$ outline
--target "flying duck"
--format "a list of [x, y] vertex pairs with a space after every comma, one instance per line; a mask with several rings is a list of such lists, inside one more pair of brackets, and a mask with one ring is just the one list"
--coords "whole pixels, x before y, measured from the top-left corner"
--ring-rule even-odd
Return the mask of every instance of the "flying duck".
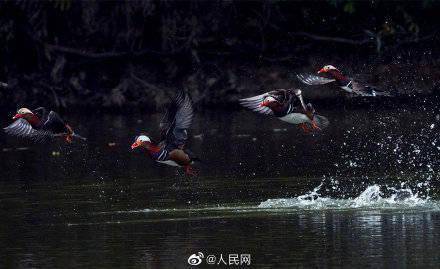
[[187, 175], [197, 175], [191, 165], [197, 160], [189, 150], [185, 149], [185, 145], [188, 137], [187, 130], [191, 125], [193, 116], [193, 109], [191, 100], [186, 92], [180, 91], [168, 107], [160, 123], [160, 131], [161, 135], [160, 142], [156, 145], [147, 135], [143, 134], [136, 137], [134, 142], [131, 147], [133, 149], [140, 148], [145, 149], [154, 161], [172, 166], [183, 167]]
[[272, 115], [283, 121], [297, 125], [306, 132], [313, 130], [320, 130], [328, 126], [329, 122], [328, 119], [323, 116], [317, 115], [313, 107], [309, 102], [306, 106], [300, 89], [277, 89], [263, 94], [252, 97], [241, 99], [239, 100], [241, 105], [256, 112], [267, 115]]
[[330, 83], [335, 82], [337, 86], [338, 86], [345, 91], [353, 94], [357, 96], [367, 97], [384, 96], [391, 96], [389, 92], [381, 91], [374, 87], [367, 85], [363, 84], [343, 75], [341, 71], [335, 67], [331, 65], [326, 65], [317, 72], [322, 75], [301, 74], [297, 74], [297, 78], [302, 82], [308, 85], [321, 85]]
[[43, 106], [33, 110], [33, 111], [27, 108], [20, 108], [12, 119], [15, 121], [5, 128], [4, 129], [5, 132], [10, 135], [29, 139], [35, 142], [46, 142], [57, 137], [63, 137], [67, 143], [71, 143], [74, 137], [85, 141], [85, 138], [75, 133], [71, 127], [54, 111], [47, 112], [47, 111]]

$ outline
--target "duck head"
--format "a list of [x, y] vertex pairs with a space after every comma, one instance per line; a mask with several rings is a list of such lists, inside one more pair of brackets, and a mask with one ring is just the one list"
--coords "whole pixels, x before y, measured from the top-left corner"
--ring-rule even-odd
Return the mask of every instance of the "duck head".
[[270, 107], [274, 106], [274, 105], [279, 103], [279, 101], [272, 96], [270, 96], [266, 97], [261, 103], [260, 106], [263, 107]]
[[331, 65], [326, 65], [317, 72], [318, 74], [323, 73], [327, 73], [331, 71], [332, 70], [334, 70], [340, 72], [337, 68]]
[[331, 65], [326, 65], [318, 71], [318, 74], [321, 74], [325, 76], [323, 77], [327, 77], [332, 78], [338, 81], [343, 81], [343, 83], [347, 83], [348, 78], [344, 76], [340, 70], [335, 67]]
[[33, 115], [33, 113], [30, 109], [26, 108], [20, 108], [17, 112], [16, 114], [12, 119], [26, 118], [31, 115]]
[[148, 136], [144, 135], [140, 135], [135, 138], [135, 142], [131, 145], [131, 149], [136, 149], [134, 148], [142, 147], [148, 149], [150, 148], [151, 144], [151, 140]]

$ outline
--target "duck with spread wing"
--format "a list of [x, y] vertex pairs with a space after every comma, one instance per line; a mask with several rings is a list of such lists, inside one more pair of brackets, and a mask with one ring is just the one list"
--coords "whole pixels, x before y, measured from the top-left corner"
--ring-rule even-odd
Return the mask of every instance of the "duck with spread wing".
[[389, 92], [381, 90], [375, 87], [355, 80], [346, 76], [337, 68], [331, 65], [326, 65], [318, 71], [318, 75], [308, 74], [297, 74], [297, 78], [303, 83], [311, 86], [329, 84], [334, 84], [344, 91], [352, 94], [355, 96], [367, 97], [388, 96], [392, 96]]
[[35, 142], [47, 142], [59, 137], [64, 138], [67, 143], [71, 143], [74, 138], [86, 141], [87, 139], [75, 133], [70, 125], [65, 122], [56, 112], [52, 111], [48, 112], [46, 108], [40, 107], [33, 110], [26, 108], [20, 108], [12, 119], [15, 121], [8, 126], [3, 130], [9, 135], [29, 139]]
[[168, 107], [160, 123], [161, 138], [159, 143], [154, 143], [149, 136], [142, 134], [138, 135], [131, 147], [133, 149], [143, 149], [147, 151], [149, 155], [154, 161], [172, 166], [183, 167], [187, 175], [197, 175], [191, 165], [198, 159], [185, 147], [188, 136], [187, 129], [191, 126], [193, 115], [193, 108], [191, 100], [187, 93], [183, 91], [180, 91]]
[[311, 103], [305, 104], [302, 94], [300, 89], [279, 89], [271, 91], [256, 96], [240, 99], [240, 104], [245, 107], [261, 114], [272, 116], [276, 117], [282, 121], [296, 125], [297, 125], [306, 132], [317, 130], [321, 130], [328, 126], [329, 122], [327, 118], [317, 114]]

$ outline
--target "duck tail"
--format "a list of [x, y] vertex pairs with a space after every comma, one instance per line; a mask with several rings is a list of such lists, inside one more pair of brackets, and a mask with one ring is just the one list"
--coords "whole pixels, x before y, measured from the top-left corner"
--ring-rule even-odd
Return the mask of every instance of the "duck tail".
[[378, 92], [380, 91], [376, 91], [374, 92], [375, 96], [384, 96], [389, 97], [393, 97], [395, 96], [391, 93], [386, 91]]
[[367, 90], [367, 94], [370, 96], [383, 96], [390, 97], [395, 96], [390, 92], [385, 90], [370, 86], [367, 85], [365, 88]]
[[190, 158], [193, 163], [205, 163], [205, 161], [201, 159], [193, 153], [190, 151], [186, 150], [186, 152]]
[[314, 115], [314, 120], [316, 124], [321, 130], [326, 128], [328, 127], [330, 123], [328, 119], [326, 117], [319, 115]]
[[84, 137], [78, 134], [77, 135], [74, 131], [71, 136], [74, 138], [79, 139], [83, 141], [87, 141], [87, 138]]

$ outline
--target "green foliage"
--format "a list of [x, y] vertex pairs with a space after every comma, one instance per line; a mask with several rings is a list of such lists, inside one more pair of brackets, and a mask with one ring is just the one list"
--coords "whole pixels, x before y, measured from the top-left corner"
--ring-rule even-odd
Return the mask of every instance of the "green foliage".
[[346, 3], [345, 4], [343, 9], [345, 13], [346, 12], [350, 14], [352, 14], [356, 11], [355, 7], [355, 3], [353, 1], [349, 1]]
[[64, 11], [66, 11], [70, 9], [72, 2], [72, 0], [50, 0], [48, 1], [52, 2], [55, 8], [63, 12]]

